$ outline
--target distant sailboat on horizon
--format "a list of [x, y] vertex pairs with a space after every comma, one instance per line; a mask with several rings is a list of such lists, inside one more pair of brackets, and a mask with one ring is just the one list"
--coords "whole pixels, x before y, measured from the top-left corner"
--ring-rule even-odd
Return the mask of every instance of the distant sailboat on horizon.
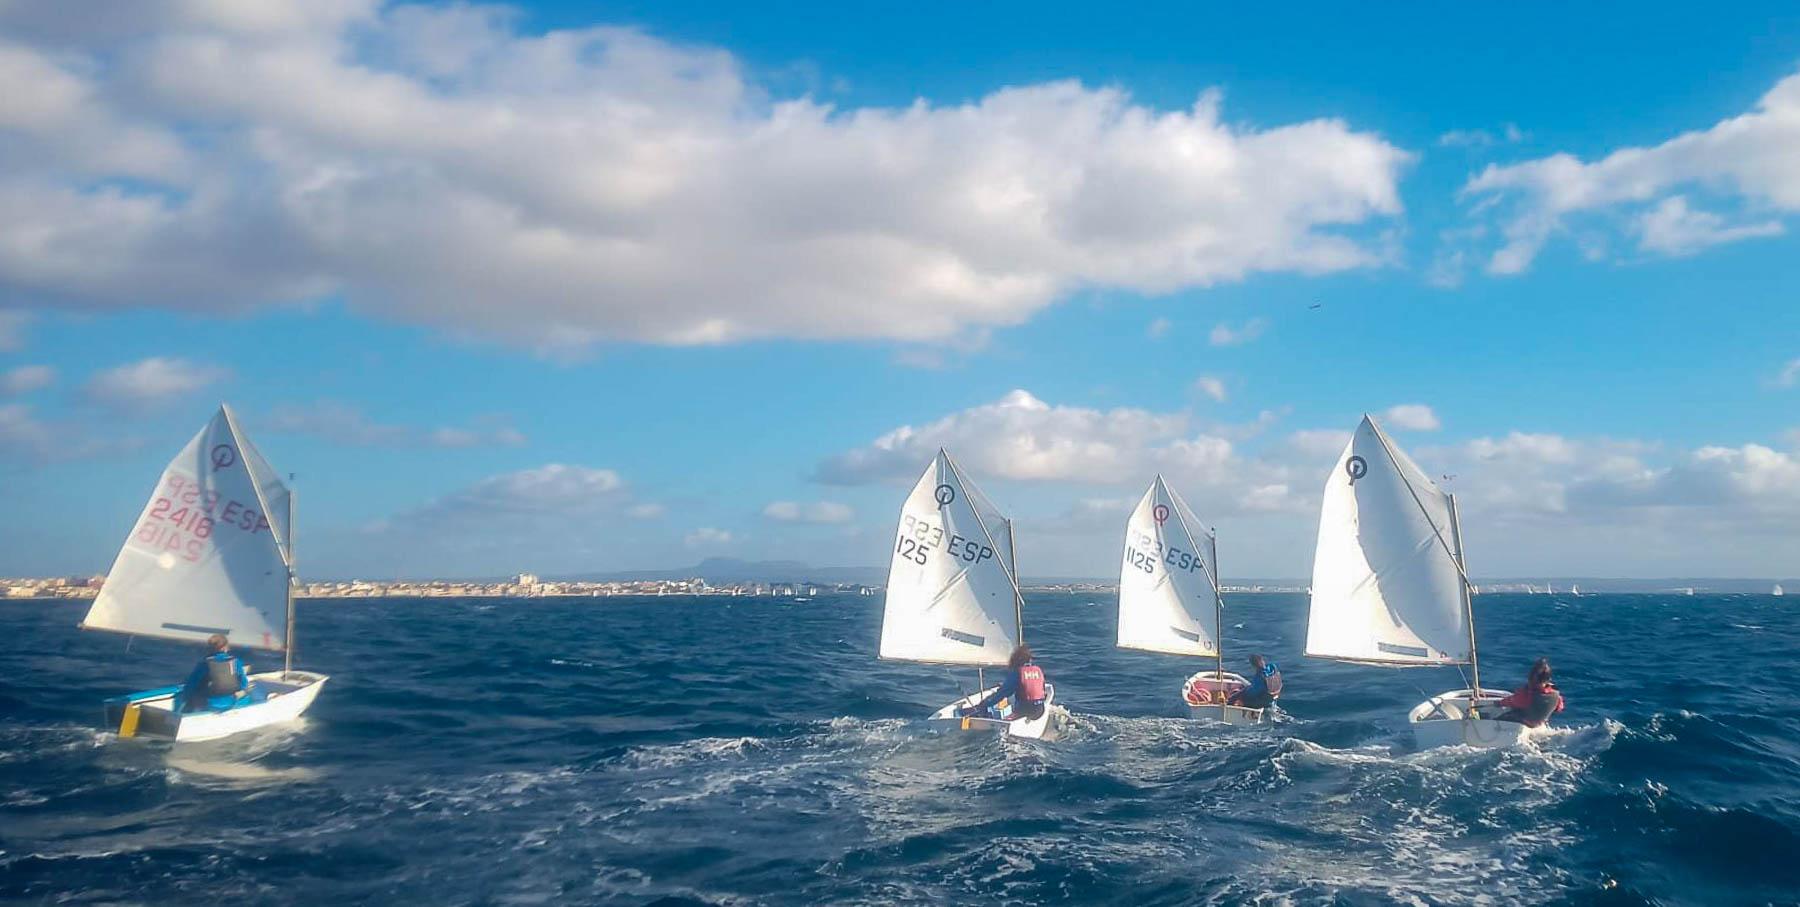
[[1771, 593], [1772, 596], [1779, 597], [1784, 596], [1784, 591], [1782, 586], [1780, 583], [1776, 583], [1773, 587]]

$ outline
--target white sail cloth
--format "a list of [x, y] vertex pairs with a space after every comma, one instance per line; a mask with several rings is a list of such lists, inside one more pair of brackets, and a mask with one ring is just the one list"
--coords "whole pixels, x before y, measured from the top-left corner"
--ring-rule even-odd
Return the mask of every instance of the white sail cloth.
[[1128, 522], [1120, 582], [1117, 647], [1181, 655], [1218, 656], [1219, 650], [1216, 550], [1215, 536], [1159, 475], [1140, 501]]
[[1306, 655], [1348, 661], [1398, 666], [1460, 664], [1470, 661], [1470, 632], [1454, 522], [1453, 501], [1366, 415], [1326, 481], [1313, 572]]
[[880, 645], [881, 658], [943, 664], [987, 666], [1004, 665], [1021, 638], [1018, 595], [1009, 523], [964, 475], [941, 449], [903, 504], [888, 579]]
[[178, 640], [202, 640], [213, 634], [226, 635], [233, 644], [272, 650], [285, 650], [289, 582], [289, 492], [260, 453], [238, 429], [229, 410], [223, 407], [167, 466], [82, 623], [81, 627]]

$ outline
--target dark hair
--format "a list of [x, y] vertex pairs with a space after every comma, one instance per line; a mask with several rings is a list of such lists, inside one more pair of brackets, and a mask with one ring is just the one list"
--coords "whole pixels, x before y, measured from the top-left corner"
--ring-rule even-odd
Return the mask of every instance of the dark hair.
[[1528, 676], [1528, 685], [1532, 687], [1539, 687], [1552, 682], [1552, 671], [1551, 666], [1546, 657], [1540, 657], [1533, 663]]
[[1016, 670], [1027, 663], [1033, 660], [1033, 655], [1030, 649], [1025, 644], [1021, 644], [1014, 649], [1010, 657], [1008, 664], [1010, 669]]
[[1248, 661], [1254, 666], [1260, 669], [1265, 666], [1266, 662], [1265, 657], [1260, 654], [1251, 654]]
[[209, 653], [217, 653], [229, 651], [229, 643], [227, 637], [221, 634], [213, 634], [207, 638], [207, 646]]

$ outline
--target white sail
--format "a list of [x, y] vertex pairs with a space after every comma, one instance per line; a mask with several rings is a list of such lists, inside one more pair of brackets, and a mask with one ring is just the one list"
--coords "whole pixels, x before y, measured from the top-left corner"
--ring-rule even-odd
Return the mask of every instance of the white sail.
[[288, 489], [238, 429], [229, 411], [223, 407], [168, 465], [112, 567], [81, 627], [178, 640], [202, 640], [213, 634], [226, 634], [233, 644], [279, 651], [286, 648], [286, 614], [290, 579], [288, 541]]
[[961, 473], [945, 451], [940, 451], [903, 504], [888, 580], [880, 646], [881, 658], [956, 665], [1003, 665], [1020, 641], [1019, 608], [1010, 531], [1007, 521]]
[[1327, 479], [1314, 564], [1306, 654], [1340, 660], [1398, 666], [1467, 663], [1470, 659], [1470, 632], [1454, 524], [1453, 502], [1366, 415]]
[[1117, 647], [1172, 654], [1217, 656], [1219, 637], [1215, 537], [1158, 475], [1128, 521], [1119, 592]]

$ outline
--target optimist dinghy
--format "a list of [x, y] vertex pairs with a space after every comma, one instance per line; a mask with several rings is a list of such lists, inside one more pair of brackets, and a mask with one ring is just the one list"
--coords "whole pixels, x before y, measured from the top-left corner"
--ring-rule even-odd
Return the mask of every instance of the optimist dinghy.
[[1493, 720], [1506, 693], [1480, 688], [1471, 598], [1454, 495], [1443, 492], [1366, 414], [1326, 482], [1315, 559], [1305, 655], [1352, 663], [1387, 667], [1470, 666], [1472, 686], [1430, 697], [1407, 715], [1416, 744], [1421, 748], [1456, 745], [1497, 748], [1549, 733], [1547, 728]]
[[1041, 718], [1014, 717], [1014, 703], [1001, 702], [999, 718], [959, 716], [957, 710], [973, 706], [999, 687], [986, 687], [981, 669], [1005, 666], [1012, 651], [1022, 640], [1022, 596], [1017, 582], [1011, 524], [962, 473], [946, 451], [940, 450], [903, 504], [888, 579], [879, 654], [882, 659], [977, 668], [980, 691], [949, 704], [929, 716], [929, 725], [950, 730], [1001, 732], [1017, 737], [1042, 738], [1059, 724], [1053, 685], [1046, 684], [1046, 705]]
[[299, 717], [314, 700], [327, 676], [292, 669], [293, 610], [292, 493], [239, 428], [231, 411], [222, 405], [215, 417], [169, 462], [80, 628], [200, 644], [213, 634], [226, 636], [234, 645], [284, 653], [284, 670], [250, 675], [254, 694], [230, 709], [186, 711], [180, 685], [143, 691], [104, 701], [105, 721], [123, 737], [146, 735], [185, 741], [209, 740]]
[[1127, 526], [1119, 592], [1117, 648], [1218, 659], [1214, 670], [1196, 672], [1182, 684], [1181, 694], [1194, 718], [1210, 717], [1236, 726], [1262, 722], [1265, 710], [1225, 704], [1230, 695], [1249, 686], [1244, 677], [1224, 671], [1221, 630], [1222, 600], [1217, 570], [1216, 537], [1158, 474], [1132, 514]]

